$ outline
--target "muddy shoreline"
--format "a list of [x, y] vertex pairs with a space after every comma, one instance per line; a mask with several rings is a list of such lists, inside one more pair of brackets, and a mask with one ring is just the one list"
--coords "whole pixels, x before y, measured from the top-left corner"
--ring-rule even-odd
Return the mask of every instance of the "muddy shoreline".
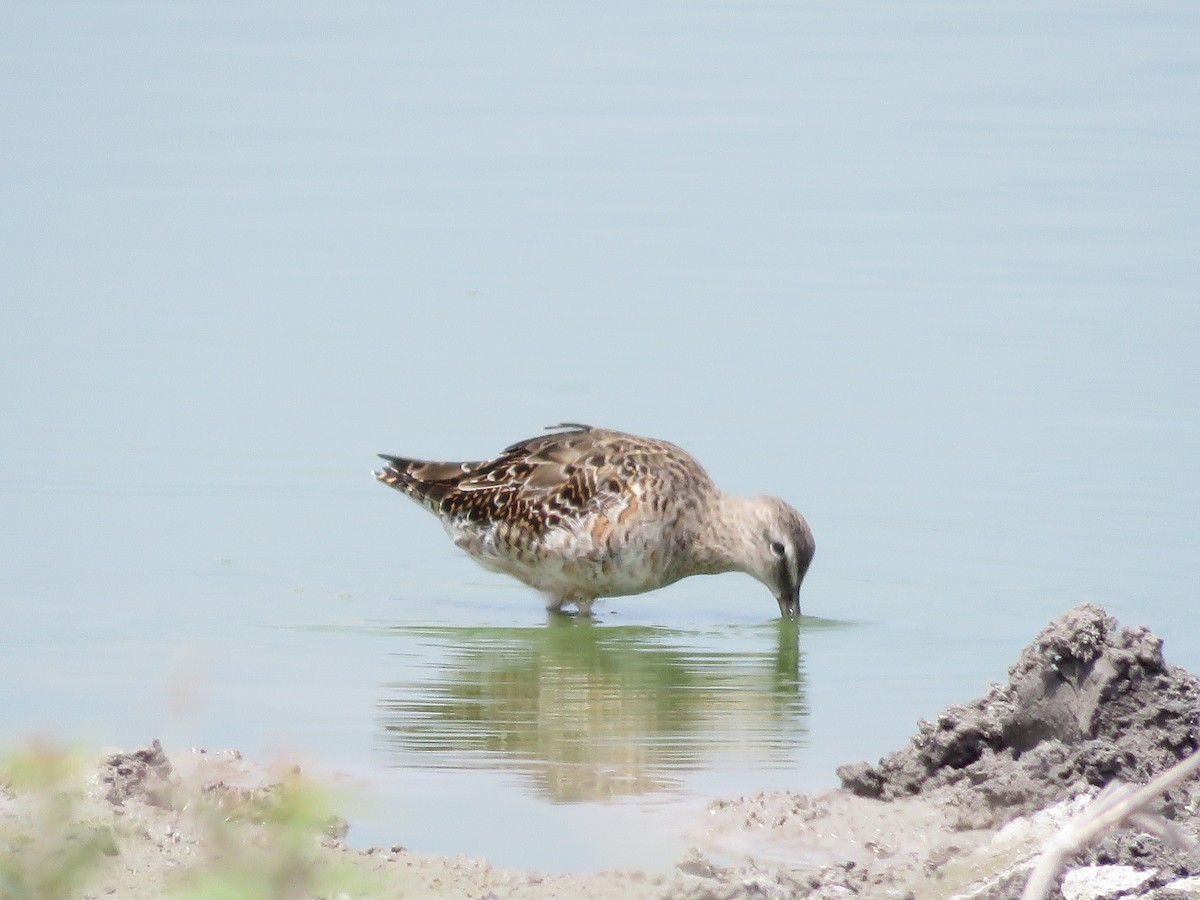
[[[646, 898], [701, 900], [777, 897], [1010, 898], [1019, 896], [1031, 865], [1047, 841], [1110, 781], [1144, 782], [1200, 747], [1200, 680], [1164, 659], [1162, 642], [1143, 627], [1121, 627], [1099, 607], [1084, 605], [1059, 617], [1037, 634], [1010, 669], [1008, 682], [919, 724], [909, 744], [875, 763], [860, 762], [839, 768], [842, 788], [815, 794], [776, 791], [716, 800], [686, 836], [692, 850], [667, 876], [617, 871], [566, 875], [496, 868], [480, 858], [434, 856], [407, 851], [401, 844], [360, 850], [344, 846], [345, 825], [318, 802], [319, 788], [296, 771], [265, 773], [233, 751], [166, 754], [159, 745], [104, 758], [72, 805], [68, 850], [101, 835], [85, 876], [63, 896], [148, 898], [176, 892], [198, 897], [215, 892], [213, 878], [253, 880], [269, 869], [263, 896], [361, 896], [540, 900], [553, 897]], [[1200, 853], [1132, 829], [1107, 834], [1070, 860], [1057, 897], [1200, 897]], [[37, 793], [10, 782], [0, 793], [0, 817], [11, 860], [19, 873], [36, 872], [38, 841], [60, 839], [36, 834], [46, 806]], [[1200, 839], [1200, 779], [1191, 779], [1163, 796], [1157, 812], [1183, 834]], [[728, 867], [710, 861], [737, 857], [746, 862]]]

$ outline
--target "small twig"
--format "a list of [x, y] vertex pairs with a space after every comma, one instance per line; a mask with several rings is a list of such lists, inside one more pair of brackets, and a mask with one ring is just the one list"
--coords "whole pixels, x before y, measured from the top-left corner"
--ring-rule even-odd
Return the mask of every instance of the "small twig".
[[1200, 768], [1200, 751], [1193, 753], [1140, 788], [1114, 782], [1104, 789], [1086, 809], [1051, 840], [1036, 864], [1021, 896], [1021, 900], [1041, 900], [1045, 898], [1068, 857], [1084, 847], [1101, 833], [1126, 821], [1137, 825], [1148, 832], [1181, 846], [1189, 846], [1190, 840], [1162, 817], [1147, 812], [1147, 807], [1162, 794], [1187, 778]]

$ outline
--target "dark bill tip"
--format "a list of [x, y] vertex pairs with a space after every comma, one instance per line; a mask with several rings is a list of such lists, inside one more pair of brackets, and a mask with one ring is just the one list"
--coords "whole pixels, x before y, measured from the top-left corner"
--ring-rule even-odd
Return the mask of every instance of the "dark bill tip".
[[798, 619], [800, 615], [799, 590], [780, 595], [777, 599], [782, 617], [790, 619]]

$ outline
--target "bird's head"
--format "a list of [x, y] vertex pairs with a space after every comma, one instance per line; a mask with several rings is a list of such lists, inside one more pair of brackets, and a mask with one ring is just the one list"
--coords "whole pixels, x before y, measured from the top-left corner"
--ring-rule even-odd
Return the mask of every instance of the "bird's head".
[[781, 615], [785, 618], [798, 618], [800, 614], [799, 591], [815, 551], [815, 544], [811, 529], [802, 515], [781, 499], [763, 496], [749, 499], [743, 523], [743, 544], [746, 555], [746, 571], [769, 588], [777, 599]]

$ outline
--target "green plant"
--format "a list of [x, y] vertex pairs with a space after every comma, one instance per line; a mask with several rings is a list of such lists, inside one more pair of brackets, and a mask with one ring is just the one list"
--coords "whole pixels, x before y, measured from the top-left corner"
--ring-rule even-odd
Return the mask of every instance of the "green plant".
[[344, 822], [332, 815], [329, 797], [322, 787], [293, 770], [276, 783], [247, 791], [220, 785], [208, 789], [193, 807], [199, 823], [204, 860], [181, 876], [176, 895], [189, 900], [291, 900], [295, 898], [361, 893], [365, 876], [321, 846], [345, 832]]
[[45, 742], [34, 742], [0, 758], [0, 786], [17, 813], [0, 820], [0, 896], [10, 900], [51, 900], [68, 897], [87, 880], [103, 857], [117, 852], [114, 835], [110, 826], [77, 821], [78, 802], [82, 789], [81, 765], [75, 754]]

